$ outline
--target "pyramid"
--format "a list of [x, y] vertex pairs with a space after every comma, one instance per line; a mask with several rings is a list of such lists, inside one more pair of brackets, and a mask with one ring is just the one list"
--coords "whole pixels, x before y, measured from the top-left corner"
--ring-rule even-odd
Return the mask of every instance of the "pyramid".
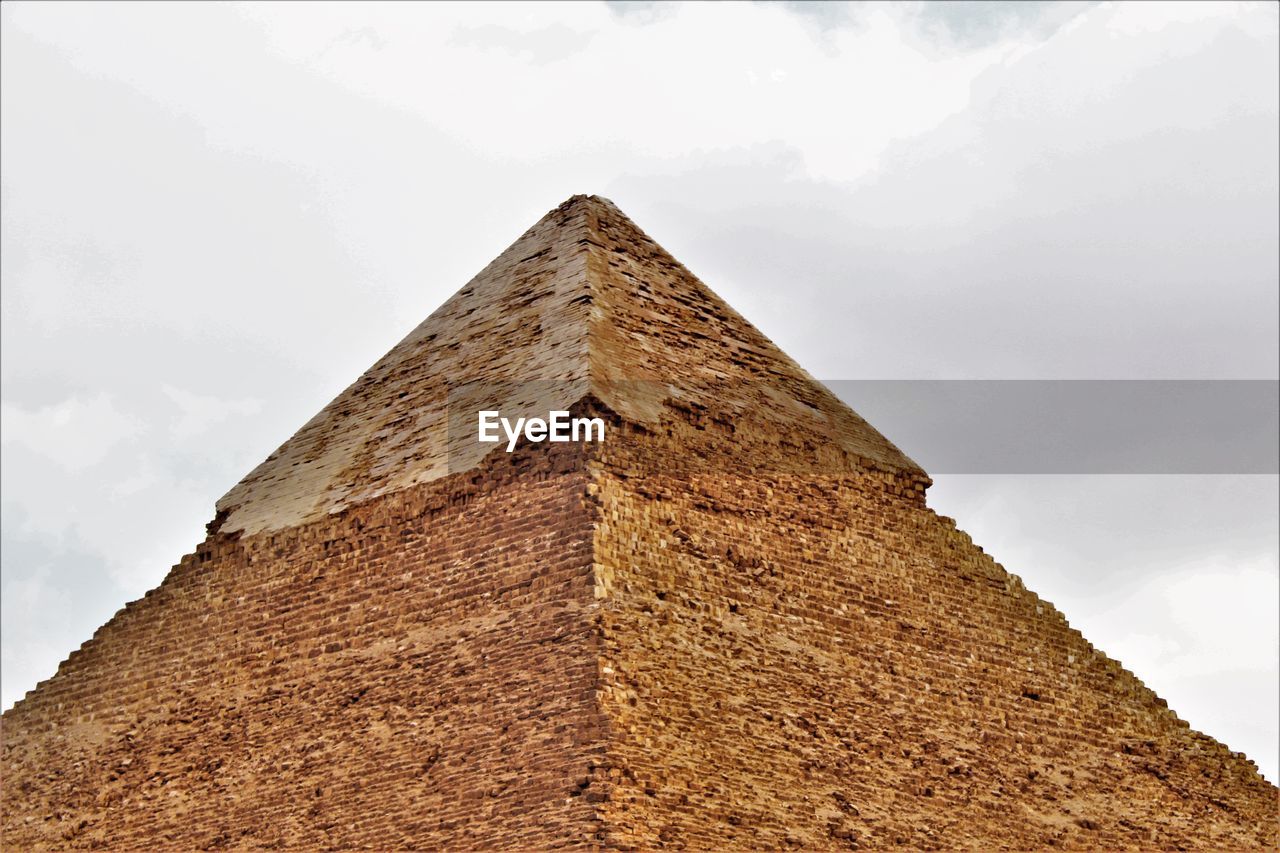
[[[604, 199], [577, 195], [549, 213], [220, 500], [206, 539], [143, 598], [128, 605], [3, 717], [3, 848], [189, 849], [219, 847], [430, 849], [662, 848], [1248, 848], [1278, 844], [1277, 792], [1244, 756], [1191, 729], [1133, 675], [1087, 642], [1064, 618], [926, 505], [926, 472], [823, 387]], [[487, 409], [524, 417], [559, 410], [603, 424], [602, 440], [479, 442], [476, 416]]]

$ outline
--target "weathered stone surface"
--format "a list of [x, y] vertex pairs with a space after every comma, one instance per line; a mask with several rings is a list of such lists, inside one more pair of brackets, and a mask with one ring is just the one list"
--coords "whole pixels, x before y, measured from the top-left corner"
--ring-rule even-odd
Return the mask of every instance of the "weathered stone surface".
[[[1156, 696], [924, 503], [927, 476], [603, 200], [577, 196], [552, 212], [222, 499], [208, 538], [144, 599], [131, 603], [2, 720], [4, 849], [262, 847], [447, 849], [581, 847], [1245, 848], [1277, 845], [1276, 791], [1245, 757], [1188, 728]], [[514, 407], [573, 408], [609, 419], [603, 444], [525, 444], [511, 455], [450, 424], [484, 398]]]
[[576, 196], [543, 218], [219, 501], [218, 510], [227, 515], [222, 530], [252, 533], [295, 525], [403, 488], [477, 466], [492, 447], [474, 442], [474, 431], [448, 429], [449, 409], [476, 415], [472, 385], [497, 408], [547, 412], [592, 396], [635, 423], [653, 423], [663, 410], [663, 401], [705, 403], [705, 385], [713, 384], [723, 412], [752, 411], [782, 427], [823, 434], [833, 451], [893, 470], [920, 470], [912, 461], [821, 386], [604, 199]]

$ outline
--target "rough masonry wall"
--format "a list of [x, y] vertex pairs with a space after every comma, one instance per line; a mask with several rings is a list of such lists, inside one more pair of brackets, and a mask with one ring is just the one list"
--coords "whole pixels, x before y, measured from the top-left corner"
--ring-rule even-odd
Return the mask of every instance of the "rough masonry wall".
[[707, 431], [671, 420], [665, 430], [618, 436], [606, 448], [595, 491], [603, 514], [596, 540], [600, 593], [605, 611], [604, 709], [612, 721], [606, 812], [610, 842], [622, 848], [840, 848], [898, 846], [917, 848], [1250, 848], [1277, 844], [1276, 791], [1243, 756], [1190, 729], [1131, 674], [1088, 644], [1051, 605], [1032, 594], [945, 519], [925, 508], [918, 482], [884, 473], [832, 476], [779, 472], [740, 429], [735, 449], [714, 453]]
[[150, 594], [122, 611], [43, 685], [3, 716], [3, 848], [7, 850], [105, 846], [116, 849], [259, 847], [477, 848], [502, 844], [524, 849], [590, 841], [598, 830], [589, 767], [603, 749], [603, 723], [596, 710], [598, 628], [592, 623], [591, 518], [579, 448], [532, 456], [502, 454], [488, 467], [369, 503], [329, 519], [265, 537], [230, 538], [216, 533]]

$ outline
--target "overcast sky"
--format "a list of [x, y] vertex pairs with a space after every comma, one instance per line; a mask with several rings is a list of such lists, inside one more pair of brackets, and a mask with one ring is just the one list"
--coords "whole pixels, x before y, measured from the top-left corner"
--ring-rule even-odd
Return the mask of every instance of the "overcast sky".
[[[408, 5], [3, 4], [2, 241], [2, 701], [7, 708], [125, 603], [152, 587], [199, 541], [218, 497], [546, 211], [574, 192], [604, 194], [818, 378], [1277, 379], [1278, 345], [1278, 5], [1221, 3], [741, 4]], [[1278, 521], [1277, 476], [937, 476], [929, 500], [1192, 722], [1277, 776]]]

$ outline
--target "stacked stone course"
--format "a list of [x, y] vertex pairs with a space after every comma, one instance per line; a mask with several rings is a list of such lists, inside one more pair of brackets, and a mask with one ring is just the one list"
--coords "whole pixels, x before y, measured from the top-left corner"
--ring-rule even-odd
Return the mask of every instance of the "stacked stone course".
[[153, 592], [120, 613], [46, 682], [4, 716], [4, 848], [192, 849], [218, 847], [382, 848], [544, 846], [552, 837], [580, 843], [595, 835], [594, 805], [565, 791], [603, 749], [603, 721], [593, 695], [599, 639], [591, 624], [591, 522], [585, 502], [585, 476], [576, 451], [515, 459], [478, 477], [460, 475], [379, 499], [338, 515], [281, 532], [245, 537], [215, 533]]
[[[784, 848], [1245, 848], [1277, 846], [1276, 791], [1246, 758], [1197, 732], [924, 502], [928, 476], [706, 288], [604, 199], [576, 196], [543, 219], [221, 500], [207, 539], [143, 599], [129, 605], [3, 718], [3, 848], [163, 849], [292, 847], [309, 849]], [[603, 444], [523, 444], [511, 455], [458, 428], [481, 399], [496, 407], [563, 407], [607, 418]]]
[[917, 493], [887, 474], [762, 476], [745, 464], [751, 451], [722, 459], [723, 473], [673, 477], [655, 463], [685, 441], [678, 431], [669, 437], [615, 443], [604, 449], [598, 493], [611, 512], [596, 531], [597, 585], [605, 588], [603, 707], [613, 726], [608, 755], [612, 783], [604, 820], [613, 846], [645, 850], [677, 843], [696, 849], [906, 847], [916, 849], [1176, 848], [1252, 849], [1276, 844], [1276, 792], [1243, 757], [1187, 727], [1140, 681], [1086, 641], [1059, 613], [913, 496]]

